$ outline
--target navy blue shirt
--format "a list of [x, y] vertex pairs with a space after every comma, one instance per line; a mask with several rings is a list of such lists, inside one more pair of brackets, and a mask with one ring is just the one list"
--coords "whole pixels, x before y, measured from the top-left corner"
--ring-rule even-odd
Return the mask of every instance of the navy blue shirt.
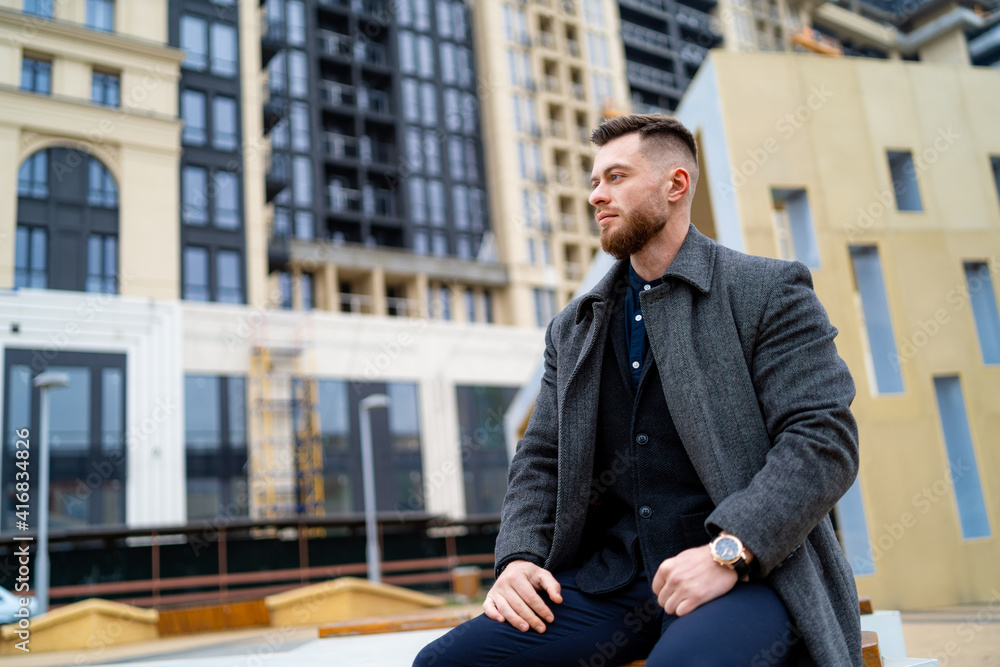
[[639, 300], [639, 293], [657, 286], [662, 283], [662, 277], [651, 281], [646, 281], [637, 275], [629, 262], [629, 279], [626, 297], [625, 309], [626, 323], [626, 338], [633, 389], [637, 388], [642, 372], [642, 367], [648, 345], [648, 338]]

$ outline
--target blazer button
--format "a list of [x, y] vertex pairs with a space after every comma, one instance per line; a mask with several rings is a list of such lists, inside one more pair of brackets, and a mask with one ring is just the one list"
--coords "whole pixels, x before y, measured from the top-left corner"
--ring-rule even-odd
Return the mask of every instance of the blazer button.
[[652, 513], [653, 513], [651, 508], [647, 506], [640, 507], [639, 513], [642, 518], [647, 518], [651, 517]]
[[648, 436], [643, 433], [639, 433], [636, 438], [636, 442], [641, 445], [647, 444], [648, 440]]

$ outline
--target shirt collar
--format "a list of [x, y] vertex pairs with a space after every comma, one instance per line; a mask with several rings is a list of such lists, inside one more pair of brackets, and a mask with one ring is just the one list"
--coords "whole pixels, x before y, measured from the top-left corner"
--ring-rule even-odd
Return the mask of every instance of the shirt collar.
[[650, 285], [650, 288], [655, 287], [662, 282], [662, 277], [651, 281], [647, 281], [640, 277], [635, 271], [630, 262], [629, 263], [628, 271], [629, 273], [629, 286], [637, 293], [644, 291], [646, 285]]

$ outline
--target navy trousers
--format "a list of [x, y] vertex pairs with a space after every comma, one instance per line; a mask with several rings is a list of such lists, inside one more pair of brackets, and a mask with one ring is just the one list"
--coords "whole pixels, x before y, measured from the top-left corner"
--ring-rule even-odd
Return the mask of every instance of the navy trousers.
[[540, 594], [555, 616], [544, 633], [523, 632], [482, 615], [464, 623], [424, 648], [416, 657], [413, 667], [531, 667], [536, 666], [607, 667], [645, 658], [649, 667], [673, 666], [684, 667], [772, 667], [788, 664], [789, 654], [798, 649], [800, 641], [778, 596], [764, 583], [739, 583], [727, 594], [682, 617], [666, 615], [659, 606], [644, 575], [623, 590], [600, 596], [585, 594], [575, 586], [575, 569], [556, 574], [564, 602], [553, 604], [543, 590]]

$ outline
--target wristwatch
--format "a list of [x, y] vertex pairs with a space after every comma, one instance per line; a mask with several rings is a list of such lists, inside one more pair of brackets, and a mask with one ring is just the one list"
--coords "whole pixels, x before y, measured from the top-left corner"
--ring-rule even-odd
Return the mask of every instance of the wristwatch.
[[737, 573], [739, 580], [745, 582], [749, 581], [750, 566], [745, 559], [745, 548], [741, 541], [733, 535], [721, 534], [709, 544], [713, 559], [721, 565], [733, 570]]

